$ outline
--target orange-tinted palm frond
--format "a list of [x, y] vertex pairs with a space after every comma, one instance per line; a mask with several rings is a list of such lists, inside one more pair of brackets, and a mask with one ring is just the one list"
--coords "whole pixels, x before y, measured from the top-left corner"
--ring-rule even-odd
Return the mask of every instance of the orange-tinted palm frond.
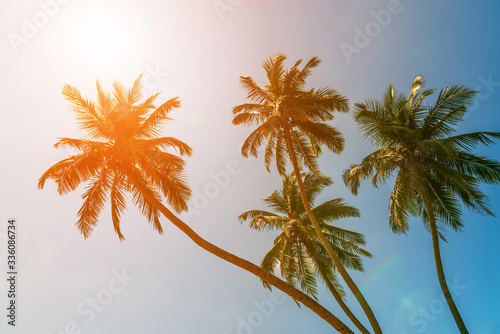
[[96, 175], [86, 188], [85, 193], [81, 196], [84, 200], [83, 204], [78, 213], [79, 218], [76, 224], [77, 228], [84, 236], [84, 238], [88, 238], [91, 234], [94, 226], [96, 226], [98, 221], [98, 217], [104, 206], [107, 199], [107, 194], [110, 187], [110, 171], [106, 169], [100, 170], [100, 175]]
[[156, 150], [150, 150], [141, 155], [137, 161], [137, 165], [143, 173], [145, 179], [156, 188], [160, 190], [167, 199], [168, 204], [177, 212], [187, 211], [187, 205], [191, 192], [183, 172], [185, 163], [182, 159], [174, 155], [164, 152]]
[[125, 89], [122, 84], [116, 81], [114, 82], [113, 83], [113, 95], [118, 105], [127, 105], [127, 101]]
[[108, 148], [109, 148], [109, 144], [104, 142], [87, 140], [82, 139], [64, 138], [59, 138], [59, 141], [53, 146], [58, 149], [63, 148], [71, 148], [76, 149], [82, 152], [98, 151], [102, 152]]
[[101, 117], [106, 118], [114, 107], [114, 102], [111, 98], [109, 94], [109, 93], [104, 92], [101, 85], [99, 81], [97, 79], [96, 83], [97, 91], [97, 101], [98, 109], [100, 112]]
[[285, 72], [283, 64], [286, 59], [285, 55], [281, 53], [275, 53], [264, 61], [262, 65], [266, 72], [268, 80], [268, 85], [266, 85], [266, 89], [270, 91], [275, 97], [283, 93], [281, 88], [281, 84], [282, 78]]
[[161, 93], [156, 93], [150, 96], [143, 102], [135, 106], [135, 108], [139, 110], [142, 110], [145, 111], [140, 113], [143, 114], [147, 112], [151, 109], [156, 109], [154, 102], [156, 99], [160, 94]]
[[266, 117], [266, 116], [261, 113], [256, 111], [251, 111], [253, 112], [247, 112], [236, 115], [233, 119], [232, 122], [233, 125], [257, 125], [265, 121]]
[[233, 107], [233, 114], [236, 115], [240, 113], [256, 112], [268, 116], [272, 113], [273, 109], [272, 105], [265, 105], [253, 103], [246, 103]]
[[134, 82], [133, 87], [129, 90], [127, 98], [127, 102], [128, 106], [132, 106], [142, 98], [143, 94], [142, 92], [143, 88], [141, 81], [142, 77], [142, 73]]
[[273, 131], [268, 137], [265, 152], [264, 159], [266, 168], [269, 172], [271, 171], [270, 166], [271, 168], [271, 164], [274, 159], [275, 155], [276, 145], [278, 132], [277, 131]]
[[78, 89], [69, 85], [64, 85], [62, 92], [66, 100], [72, 104], [72, 109], [75, 113], [78, 125], [93, 139], [105, 139], [109, 138], [106, 134], [106, 127], [100, 115], [96, 110], [94, 104], [89, 100], [82, 97]]
[[143, 154], [147, 162], [154, 165], [156, 169], [164, 170], [169, 171], [180, 171], [184, 170], [186, 162], [182, 158], [170, 153], [159, 150], [147, 150], [149, 151], [143, 152]]
[[112, 218], [114, 229], [120, 240], [121, 241], [126, 240], [121, 232], [120, 223], [120, 219], [123, 212], [126, 208], [126, 199], [124, 193], [126, 189], [126, 185], [124, 181], [121, 176], [115, 175], [110, 191], [110, 198]]
[[156, 136], [160, 135], [160, 131], [162, 122], [166, 120], [172, 120], [166, 115], [172, 110], [181, 107], [181, 102], [178, 96], [170, 99], [159, 107], [146, 118], [142, 124], [139, 131], [138, 135], [143, 138], [152, 138]]
[[296, 131], [292, 129], [291, 132], [293, 145], [298, 157], [302, 160], [303, 164], [310, 170], [314, 172], [315, 174], [320, 175], [319, 166], [317, 162], [318, 157], [314, 149], [314, 143], [311, 143], [310, 138], [302, 133]]
[[138, 139], [134, 141], [138, 147], [146, 149], [163, 149], [174, 148], [180, 155], [184, 156], [191, 156], [193, 151], [191, 147], [187, 144], [182, 141], [177, 139], [173, 137], [160, 137], [162, 138], [144, 139]]
[[241, 124], [246, 125], [250, 125], [262, 123], [272, 115], [274, 107], [270, 105], [248, 104], [243, 104], [233, 108], [233, 113], [235, 116], [232, 121], [232, 125], [239, 125]]
[[244, 157], [246, 157], [250, 154], [256, 157], [258, 156], [258, 148], [263, 144], [265, 140], [273, 130], [272, 124], [276, 123], [276, 118], [271, 118], [262, 124], [255, 130], [253, 131], [245, 141], [242, 147], [241, 152]]
[[336, 128], [326, 123], [304, 122], [295, 122], [300, 131], [306, 135], [313, 140], [328, 147], [333, 153], [338, 153], [342, 152], [345, 144], [345, 140], [343, 134]]
[[310, 74], [312, 69], [317, 67], [321, 62], [321, 60], [317, 57], [312, 57], [307, 63], [300, 72], [295, 76], [294, 80], [295, 86], [299, 89], [303, 89], [306, 82], [307, 81], [305, 81]]
[[160, 188], [163, 194], [166, 198], [168, 205], [174, 209], [178, 213], [184, 212], [188, 210], [188, 206], [187, 203], [191, 195], [191, 190], [188, 185], [186, 176], [182, 172], [174, 171], [176, 172], [166, 173], [160, 170], [161, 182]]
[[296, 92], [299, 88], [301, 88], [296, 85], [296, 78], [300, 71], [298, 66], [302, 63], [302, 59], [299, 59], [297, 62], [284, 73], [283, 78], [281, 85], [282, 85], [283, 92], [287, 92], [289, 93]]
[[80, 154], [71, 156], [55, 164], [46, 171], [40, 178], [38, 184], [38, 189], [43, 189], [45, 183], [47, 179], [54, 179], [57, 185], [58, 194], [62, 195], [74, 190], [83, 182], [86, 182], [96, 174], [102, 163], [103, 159], [101, 152], [85, 152]]
[[[274, 100], [270, 93], [255, 83], [251, 77], [240, 77], [240, 83], [243, 88], [247, 90], [247, 98], [254, 102], [258, 104], [263, 104], [272, 105]], [[233, 112], [234, 114], [234, 109]]]
[[125, 167], [124, 171], [129, 183], [128, 188], [131, 192], [133, 197], [132, 199], [135, 205], [140, 209], [142, 214], [145, 215], [148, 220], [159, 233], [163, 235], [163, 230], [159, 219], [160, 211], [148, 200], [148, 196], [154, 198], [161, 203], [161, 197], [158, 191], [154, 187], [150, 185], [137, 168], [129, 168]]
[[286, 174], [286, 167], [289, 160], [288, 161], [289, 155], [289, 153], [287, 149], [286, 140], [284, 131], [281, 128], [277, 130], [278, 133], [276, 147], [276, 161], [277, 169], [280, 175], [283, 176]]

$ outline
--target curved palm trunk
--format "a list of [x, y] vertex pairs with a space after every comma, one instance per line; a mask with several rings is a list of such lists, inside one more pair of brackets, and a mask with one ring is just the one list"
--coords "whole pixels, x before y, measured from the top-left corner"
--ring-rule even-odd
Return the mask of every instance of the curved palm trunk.
[[431, 200], [429, 194], [424, 190], [424, 198], [428, 215], [430, 226], [431, 231], [433, 248], [434, 256], [438, 278], [442, 291], [450, 310], [459, 329], [461, 334], [467, 334], [469, 333], [465, 325], [457, 308], [450, 292], [447, 285], [443, 268], [440, 252], [439, 237], [437, 229], [436, 224], [434, 213]]
[[317, 258], [314, 252], [307, 243], [303, 241], [303, 243], [307, 250], [310, 256], [314, 259], [322, 277], [330, 291], [333, 296], [344, 312], [358, 329], [359, 329], [361, 333], [366, 334], [370, 334], [370, 333], [357, 318], [343, 301], [340, 295], [329, 279], [327, 274]]
[[309, 204], [304, 186], [301, 177], [293, 145], [289, 127], [288, 126], [284, 128], [285, 132], [287, 145], [291, 160], [294, 170], [303, 203], [308, 216], [321, 242], [337, 269], [339, 273], [360, 304], [370, 323], [375, 334], [382, 334], [382, 331], [374, 314], [363, 295], [346, 270], [333, 250], [315, 217]]
[[349, 328], [325, 308], [310, 297], [299, 290], [294, 288], [285, 282], [273, 275], [265, 271], [258, 266], [244, 259], [238, 257], [212, 244], [201, 237], [193, 230], [176, 216], [166, 207], [146, 190], [132, 173], [128, 173], [128, 176], [132, 182], [158, 210], [178, 228], [183, 232], [200, 247], [222, 259], [252, 273], [272, 285], [289, 295], [296, 300], [302, 303], [331, 325], [334, 328], [341, 333], [354, 334]]

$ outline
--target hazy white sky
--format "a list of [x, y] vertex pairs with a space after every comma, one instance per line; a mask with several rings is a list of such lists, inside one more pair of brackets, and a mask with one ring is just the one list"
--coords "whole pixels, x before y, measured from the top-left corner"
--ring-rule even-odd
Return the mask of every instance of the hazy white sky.
[[[82, 137], [60, 92], [64, 84], [76, 85], [87, 97], [94, 98], [96, 78], [109, 90], [114, 79], [128, 86], [143, 72], [148, 95], [162, 90], [158, 102], [180, 95], [183, 104], [165, 130], [165, 135], [179, 138], [193, 146], [194, 156], [188, 159], [188, 176], [194, 192], [190, 214], [184, 216], [192, 228], [215, 244], [258, 264], [275, 239], [273, 234], [258, 233], [236, 223], [236, 217], [246, 210], [264, 208], [262, 200], [282, 183], [276, 172], [266, 173], [262, 159], [247, 160], [239, 155], [239, 146], [252, 129], [231, 126], [231, 107], [244, 102], [245, 94], [237, 82], [240, 75], [253, 77], [257, 82], [266, 79], [260, 63], [276, 50], [288, 54], [289, 65], [298, 59], [319, 56], [323, 62], [310, 76], [310, 87], [333, 86], [349, 98], [351, 104], [368, 97], [378, 98], [391, 81], [398, 89], [407, 93], [413, 77], [420, 72], [428, 79], [428, 87], [440, 88], [457, 82], [481, 91], [473, 112], [459, 131], [499, 130], [498, 106], [500, 101], [499, 1], [339, 1], [192, 0], [188, 1], [30, 0], [13, 2], [2, 0], [0, 4], [1, 40], [1, 98], [2, 102], [0, 192], [0, 261], [5, 262], [7, 218], [18, 219], [19, 271], [18, 328], [12, 330], [2, 315], [0, 333], [132, 333], [244, 333], [242, 321], [255, 323], [259, 305], [272, 303], [273, 309], [246, 332], [259, 333], [331, 333], [330, 326], [305, 307], [299, 309], [289, 297], [271, 296], [257, 278], [201, 250], [163, 219], [165, 235], [158, 235], [131, 203], [121, 222], [126, 241], [121, 243], [114, 234], [108, 206], [104, 211], [92, 237], [85, 241], [74, 226], [84, 188], [60, 198], [52, 182], [42, 191], [36, 189], [37, 180], [48, 167], [72, 152], [52, 148], [58, 137]], [[340, 180], [341, 171], [359, 160], [372, 150], [357, 131], [350, 113], [331, 122], [346, 135], [347, 147], [339, 157], [326, 152], [321, 159], [321, 170], [336, 181], [317, 202], [340, 197], [361, 210], [362, 218], [343, 221], [338, 224], [364, 233], [374, 257], [365, 261], [366, 273], [352, 273], [371, 305], [385, 333], [456, 333], [453, 318], [443, 306], [433, 261], [430, 236], [416, 219], [407, 237], [393, 234], [387, 225], [389, 185], [374, 190], [368, 182], [361, 187], [359, 197], [352, 197]], [[450, 285], [457, 287], [456, 302], [471, 333], [500, 333], [498, 273], [498, 219], [465, 213], [465, 231], [448, 234], [449, 243], [442, 246], [443, 263]], [[320, 296], [320, 302], [354, 329], [327, 292]], [[495, 212], [499, 209], [499, 189], [485, 186]], [[214, 187], [214, 176], [231, 171], [229, 181]], [[0, 280], [1, 304], [7, 304], [6, 280]], [[347, 301], [366, 325], [362, 313], [351, 296]], [[479, 151], [500, 160], [500, 149]]]

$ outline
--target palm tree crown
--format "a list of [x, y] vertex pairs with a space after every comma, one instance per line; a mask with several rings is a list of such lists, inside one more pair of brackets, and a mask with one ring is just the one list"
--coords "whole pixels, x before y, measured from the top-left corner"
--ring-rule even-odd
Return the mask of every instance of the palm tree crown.
[[[344, 292], [336, 277], [336, 269], [327, 252], [319, 239], [304, 207], [295, 175], [292, 173], [283, 178], [283, 184], [280, 191], [276, 191], [263, 201], [275, 212], [256, 210], [247, 211], [239, 216], [240, 222], [250, 220], [249, 224], [251, 228], [258, 230], [276, 230], [280, 231], [271, 249], [266, 255], [261, 263], [261, 267], [268, 272], [274, 273], [279, 264], [281, 274], [289, 284], [316, 298], [317, 294], [317, 278], [319, 277], [326, 285], [337, 302], [349, 318], [363, 334], [370, 333], [362, 324], [343, 301]], [[312, 210], [328, 242], [344, 267], [362, 271], [363, 267], [359, 255], [370, 256], [372, 255], [362, 248], [365, 243], [364, 235], [331, 225], [337, 219], [348, 217], [359, 217], [359, 210], [345, 204], [341, 198], [336, 198], [318, 206]], [[309, 202], [313, 204], [317, 196], [324, 188], [332, 183], [331, 178], [309, 173], [304, 175], [304, 185]], [[264, 286], [271, 288], [267, 282], [263, 281]]]
[[324, 122], [334, 119], [333, 111], [348, 112], [348, 100], [334, 89], [328, 87], [306, 90], [306, 80], [310, 74], [312, 69], [318, 66], [321, 61], [316, 57], [311, 58], [302, 69], [298, 69], [302, 60], [297, 61], [290, 69], [286, 70], [282, 66], [287, 56], [277, 53], [265, 60], [263, 66], [266, 72], [268, 81], [264, 86], [257, 85], [251, 77], [241, 77], [240, 82], [247, 91], [247, 98], [252, 102], [239, 105], [233, 108], [234, 118], [232, 122], [235, 125], [259, 125], [244, 142], [242, 149], [242, 155], [246, 157], [250, 154], [257, 157], [258, 148], [267, 140], [265, 152], [265, 164], [268, 172], [274, 158], [280, 175], [286, 175], [286, 166], [290, 152], [287, 148], [287, 132], [290, 132], [293, 144], [293, 148], [301, 163], [314, 172], [319, 173], [317, 158], [321, 151], [320, 144], [324, 144], [335, 153], [340, 153], [344, 146], [344, 139], [341, 133], [335, 128]]
[[479, 182], [494, 184], [500, 183], [500, 163], [489, 158], [475, 155], [471, 152], [477, 144], [492, 145], [492, 139], [500, 138], [500, 132], [478, 132], [454, 135], [476, 93], [475, 91], [461, 85], [448, 86], [440, 92], [436, 102], [432, 107], [422, 104], [425, 98], [433, 93], [432, 89], [421, 90], [425, 82], [420, 74], [414, 80], [408, 98], [394, 90], [393, 84], [387, 88], [381, 100], [367, 100], [363, 103], [355, 103], [355, 118], [364, 134], [379, 149], [364, 158], [360, 164], [351, 166], [344, 173], [343, 178], [349, 189], [356, 194], [362, 179], [372, 178], [373, 185], [377, 186], [387, 181], [395, 175], [394, 184], [389, 207], [389, 224], [395, 232], [406, 232], [409, 227], [408, 222], [411, 215], [421, 217], [428, 228], [428, 213], [424, 203], [424, 192], [431, 196], [433, 209], [442, 228], [444, 224], [456, 230], [463, 226], [461, 217], [460, 202], [469, 208], [482, 214], [492, 214], [486, 197], [479, 188]]
[[[97, 81], [98, 98], [96, 102], [83, 98], [77, 89], [68, 85], [64, 86], [62, 92], [66, 99], [71, 103], [80, 127], [85, 131], [90, 139], [80, 139], [62, 138], [55, 144], [56, 148], [68, 147], [78, 150], [79, 154], [72, 155], [49, 168], [39, 179], [38, 187], [42, 190], [47, 179], [55, 179], [59, 194], [64, 194], [74, 190], [83, 182], [89, 182], [83, 195], [84, 202], [78, 213], [79, 218], [76, 225], [85, 238], [89, 237], [108, 198], [110, 199], [114, 229], [120, 240], [125, 240], [120, 228], [120, 218], [126, 203], [125, 192], [131, 192], [133, 200], [159, 233], [163, 233], [159, 218], [161, 212], [144, 196], [145, 191], [161, 201], [161, 194], [166, 197], [168, 204], [177, 212], [186, 211], [190, 192], [184, 173], [184, 160], [179, 156], [166, 152], [166, 148], [174, 148], [182, 155], [190, 156], [192, 150], [188, 145], [177, 139], [170, 137], [159, 137], [162, 127], [162, 122], [171, 119], [166, 115], [172, 110], [181, 106], [178, 97], [170, 99], [157, 109], [153, 103], [160, 93], [153, 95], [139, 103], [142, 96], [141, 76], [127, 92], [119, 83], [115, 83], [112, 94], [104, 92]], [[141, 189], [132, 185], [132, 179], [141, 181]]]
[[[259, 210], [251, 210], [240, 215], [238, 219], [242, 222], [250, 219], [249, 226], [257, 230], [277, 230], [281, 232], [276, 238], [273, 246], [262, 261], [261, 267], [269, 272], [273, 273], [279, 263], [281, 274], [292, 286], [299, 287], [304, 291], [313, 296], [317, 295], [317, 280], [320, 265], [328, 275], [328, 279], [333, 282], [338, 290], [342, 291], [341, 286], [337, 284], [334, 274], [334, 267], [311, 224], [303, 205], [295, 177], [293, 173], [283, 178], [283, 185], [281, 191], [276, 191], [263, 201], [277, 213]], [[332, 222], [338, 219], [348, 217], [359, 217], [359, 210], [345, 204], [340, 197], [326, 202], [313, 209], [316, 217], [328, 240], [345, 267], [362, 271], [363, 267], [359, 255], [370, 256], [372, 255], [360, 247], [366, 243], [362, 234], [347, 230], [331, 225]], [[316, 197], [324, 188], [333, 182], [327, 177], [308, 173], [304, 178], [304, 184], [310, 203], [313, 204]], [[308, 254], [310, 249], [313, 254]]]
[[304, 207], [320, 241], [342, 277], [359, 302], [370, 321], [376, 334], [382, 333], [374, 314], [361, 292], [345, 269], [329, 243], [314, 215], [309, 204], [302, 180], [301, 171], [304, 166], [315, 174], [320, 175], [317, 159], [321, 151], [321, 145], [325, 145], [335, 153], [340, 153], [344, 146], [344, 139], [342, 134], [335, 128], [325, 122], [333, 119], [333, 111], [348, 112], [348, 100], [331, 87], [305, 90], [306, 80], [310, 73], [320, 62], [317, 57], [312, 57], [300, 71], [301, 60], [297, 61], [290, 69], [284, 70], [283, 63], [286, 57], [278, 52], [262, 63], [268, 77], [268, 83], [263, 87], [256, 84], [251, 77], [241, 77], [240, 82], [247, 91], [247, 97], [254, 103], [246, 103], [233, 108], [233, 124], [258, 125], [256, 129], [251, 133], [242, 146], [242, 155], [246, 157], [251, 154], [257, 157], [258, 148], [267, 140], [264, 157], [266, 167], [269, 172], [272, 160], [275, 159], [279, 174], [285, 177], [287, 160], [289, 158], [293, 168]]
[[432, 89], [421, 90], [426, 82], [420, 74], [414, 80], [408, 97], [401, 93], [396, 92], [392, 83], [386, 90], [381, 100], [367, 100], [363, 103], [356, 103], [355, 118], [364, 134], [378, 149], [363, 159], [359, 165], [352, 165], [344, 173], [343, 178], [347, 187], [356, 194], [362, 179], [372, 178], [372, 183], [376, 186], [389, 180], [394, 176], [394, 185], [390, 199], [389, 210], [389, 224], [394, 232], [405, 233], [409, 228], [409, 220], [411, 216], [417, 216], [421, 218], [425, 226], [431, 233], [437, 273], [441, 288], [459, 330], [463, 334], [468, 332], [449, 290], [446, 281], [440, 253], [439, 238], [444, 239], [443, 231], [447, 226], [457, 231], [463, 227], [460, 203], [481, 214], [493, 215], [488, 204], [488, 199], [479, 188], [480, 183], [500, 184], [500, 163], [492, 159], [472, 154], [472, 150], [480, 143], [487, 146], [500, 137], [499, 132], [478, 132], [462, 134], [455, 134], [467, 111], [477, 92], [461, 85], [451, 85], [440, 91], [435, 104], [431, 106], [423, 104], [424, 99], [433, 93]]

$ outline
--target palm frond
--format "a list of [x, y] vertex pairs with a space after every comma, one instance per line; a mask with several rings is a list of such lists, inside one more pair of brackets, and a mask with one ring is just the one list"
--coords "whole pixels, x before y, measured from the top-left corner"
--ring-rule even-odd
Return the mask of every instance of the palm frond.
[[343, 134], [334, 127], [329, 125], [325, 123], [303, 122], [297, 122], [296, 124], [301, 131], [314, 141], [324, 145], [330, 150], [334, 153], [340, 154], [344, 148], [345, 144], [345, 140]]
[[134, 145], [136, 145], [140, 148], [142, 148], [145, 150], [154, 150], [155, 148], [162, 149], [173, 148], [182, 156], [191, 156], [193, 151], [189, 145], [182, 141], [173, 137], [159, 137], [161, 138], [145, 139], [134, 139]]
[[110, 195], [111, 211], [114, 230], [118, 237], [119, 237], [120, 241], [126, 240], [121, 232], [120, 223], [120, 219], [123, 212], [126, 208], [126, 200], [124, 192], [126, 189], [126, 185], [120, 176], [115, 176], [112, 184], [110, 190]]
[[148, 200], [148, 196], [154, 197], [157, 200], [161, 202], [161, 197], [158, 191], [152, 187], [147, 185], [147, 182], [143, 182], [141, 186], [134, 184], [130, 187], [133, 197], [132, 199], [134, 204], [138, 207], [143, 215], [145, 215], [148, 220], [153, 226], [153, 228], [163, 235], [163, 230], [159, 219], [160, 213], [158, 209]]
[[283, 177], [286, 173], [286, 168], [288, 161], [289, 152], [288, 152], [286, 143], [285, 134], [283, 130], [281, 129], [277, 129], [277, 134], [276, 151], [275, 156], [277, 169], [279, 174]]
[[82, 97], [80, 91], [74, 87], [69, 85], [63, 85], [62, 93], [67, 101], [72, 104], [71, 108], [74, 112], [79, 126], [83, 130], [93, 139], [107, 139], [109, 138], [107, 126], [97, 111], [92, 101]]
[[256, 129], [252, 132], [242, 145], [241, 153], [244, 157], [248, 157], [250, 154], [256, 157], [258, 156], [258, 148], [263, 144], [265, 139], [273, 132], [272, 126], [276, 119], [272, 118], [262, 124]]
[[280, 84], [284, 75], [285, 71], [283, 65], [284, 61], [287, 57], [281, 53], [275, 53], [264, 61], [262, 65], [266, 73], [269, 82], [266, 88], [270, 91], [276, 96], [281, 93], [282, 85]]
[[441, 163], [455, 169], [460, 172], [473, 177], [482, 182], [489, 184], [500, 184], [500, 163], [494, 159], [461, 152], [453, 157], [452, 159], [441, 161]]
[[458, 148], [465, 151], [469, 152], [473, 150], [479, 143], [488, 146], [494, 143], [493, 139], [500, 139], [500, 132], [476, 132], [463, 134], [441, 139], [439, 141], [445, 144], [453, 144]]
[[382, 183], [387, 181], [397, 167], [399, 167], [401, 157], [397, 154], [398, 150], [390, 147], [386, 147], [377, 150], [365, 157], [359, 165], [351, 165], [348, 169], [344, 170], [342, 177], [347, 188], [355, 195], [357, 195], [361, 180], [373, 177], [372, 183], [377, 187]]
[[429, 114], [425, 121], [422, 131], [424, 138], [443, 138], [448, 136], [455, 131], [455, 127], [461, 122], [468, 106], [471, 104], [477, 93], [476, 91], [462, 85], [451, 85], [440, 91], [439, 95], [436, 102], [429, 110]]
[[142, 97], [143, 93], [142, 94], [143, 87], [141, 81], [142, 77], [141, 73], [138, 78], [134, 81], [132, 88], [129, 91], [127, 97], [127, 103], [130, 107], [131, 106], [138, 102]]
[[[441, 185], [433, 180], [429, 180], [428, 185], [428, 189], [433, 201], [433, 209], [438, 218], [437, 224], [440, 221], [444, 222], [454, 230], [460, 230], [463, 226], [460, 205], [457, 199], [452, 195]], [[426, 208], [422, 205], [421, 212], [421, 216], [427, 229], [430, 230], [428, 218], [428, 213]], [[442, 239], [446, 241], [443, 233]]]
[[98, 141], [94, 141], [82, 139], [64, 138], [59, 138], [59, 141], [53, 146], [57, 149], [64, 148], [72, 148], [78, 150], [82, 152], [89, 152], [89, 153], [97, 151], [104, 151], [108, 149], [110, 145], [104, 142]]
[[92, 180], [86, 188], [86, 190], [82, 197], [84, 201], [82, 206], [78, 212], [78, 216], [79, 218], [76, 224], [77, 228], [83, 235], [86, 240], [91, 234], [98, 221], [98, 217], [104, 206], [107, 199], [107, 193], [110, 187], [109, 170], [104, 169]]
[[279, 191], [274, 191], [271, 195], [263, 200], [266, 205], [279, 213], [283, 214], [287, 214], [289, 209], [287, 203], [287, 199], [286, 199], [281, 195]]
[[413, 175], [405, 168], [401, 168], [396, 177], [393, 190], [390, 197], [389, 212], [390, 212], [389, 221], [390, 226], [395, 233], [406, 233], [409, 228], [408, 224], [411, 213], [415, 211], [413, 207], [414, 202], [413, 201], [415, 194], [415, 187], [413, 183]]
[[[261, 263], [261, 268], [267, 272], [274, 273], [276, 269], [281, 261], [282, 256], [284, 247], [286, 243], [286, 238], [282, 232], [275, 238], [274, 243], [271, 249], [267, 253]], [[268, 282], [262, 281], [265, 288], [272, 289]]]
[[317, 174], [320, 174], [318, 162], [317, 163], [318, 156], [316, 156], [313, 148], [313, 144], [310, 142], [308, 137], [304, 135], [293, 130], [291, 130], [292, 139], [293, 147], [288, 149], [292, 149], [296, 151], [297, 156], [303, 163], [307, 168]]
[[161, 125], [163, 121], [172, 119], [166, 115], [171, 111], [180, 107], [181, 103], [179, 97], [175, 97], [170, 99], [164, 103], [148, 116], [143, 122], [140, 127], [139, 134], [145, 137], [150, 138], [156, 136], [160, 134]]
[[[254, 80], [250, 77], [244, 77], [240, 76], [240, 82], [241, 86], [247, 91], [247, 98], [257, 104], [269, 105], [273, 105], [273, 99], [271, 95], [265, 90], [254, 82]], [[233, 113], [236, 113], [234, 109], [233, 108]]]
[[55, 164], [46, 171], [40, 178], [38, 184], [38, 189], [43, 189], [45, 183], [47, 179], [54, 179], [57, 185], [58, 194], [62, 195], [74, 190], [83, 182], [85, 182], [92, 178], [97, 172], [101, 166], [103, 157], [101, 152], [95, 152], [93, 151], [71, 156]]
[[273, 160], [274, 160], [276, 148], [276, 143], [278, 135], [278, 131], [273, 131], [275, 132], [270, 133], [268, 137], [267, 143], [265, 151], [264, 160], [267, 171], [270, 172], [271, 170], [271, 165]]
[[323, 203], [313, 209], [313, 213], [316, 218], [320, 221], [325, 222], [332, 222], [339, 219], [345, 218], [360, 217], [360, 212], [357, 208], [347, 205], [342, 198], [337, 198]]
[[251, 220], [256, 218], [260, 216], [267, 217], [279, 217], [279, 216], [271, 212], [262, 210], [251, 210], [245, 212], [239, 216], [238, 215], [238, 220], [241, 224], [247, 220]]

